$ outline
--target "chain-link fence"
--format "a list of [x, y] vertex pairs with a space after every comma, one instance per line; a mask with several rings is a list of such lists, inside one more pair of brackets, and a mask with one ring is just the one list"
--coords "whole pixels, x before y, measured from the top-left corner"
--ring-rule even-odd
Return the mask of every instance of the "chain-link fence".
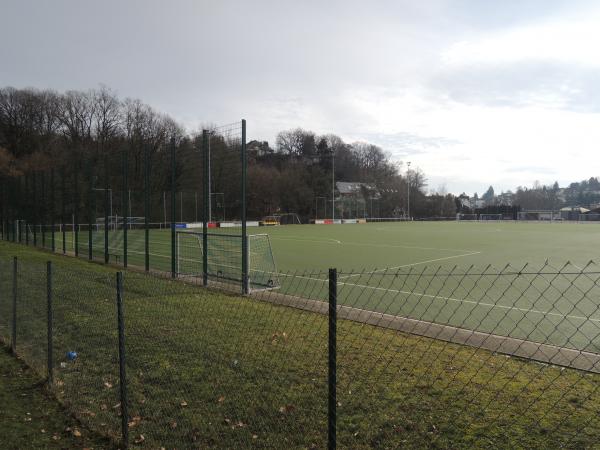
[[5, 253], [0, 260], [0, 334], [7, 345], [49, 380], [52, 391], [87, 426], [130, 445], [142, 444], [150, 448], [334, 448], [475, 448], [594, 448], [600, 437], [600, 271], [594, 262], [584, 267], [562, 266], [448, 269], [435, 268], [357, 272], [319, 272], [277, 273], [278, 284], [243, 296], [222, 292], [218, 279], [203, 288], [201, 275], [175, 279], [130, 271], [118, 276], [109, 267], [84, 265], [52, 256], [51, 266], [25, 256], [13, 261]]
[[[131, 266], [149, 271], [170, 273], [173, 278], [177, 275], [177, 255], [176, 232], [184, 230], [198, 231], [203, 234], [202, 247], [206, 255], [220, 253], [218, 236], [214, 237], [217, 245], [213, 247], [211, 234], [246, 236], [246, 121], [226, 125], [212, 127], [192, 138], [156, 136], [152, 139], [132, 139], [117, 149], [100, 144], [69, 151], [35, 169], [27, 167], [21, 175], [0, 177], [0, 218], [2, 239], [124, 267]], [[245, 240], [239, 238], [236, 249], [222, 256], [231, 260], [241, 289], [246, 290], [248, 272]], [[203, 271], [207, 279], [220, 276], [206, 267]], [[208, 262], [201, 258], [200, 263], [208, 267]]]

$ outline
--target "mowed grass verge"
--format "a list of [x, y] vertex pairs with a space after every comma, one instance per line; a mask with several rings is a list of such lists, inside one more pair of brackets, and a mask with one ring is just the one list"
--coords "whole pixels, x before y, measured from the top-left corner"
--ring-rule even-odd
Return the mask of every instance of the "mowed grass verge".
[[110, 442], [95, 433], [91, 432], [83, 427], [45, 391], [43, 379], [36, 373], [20, 361], [13, 357], [6, 348], [0, 348], [0, 431], [0, 440], [4, 449], [43, 448], [53, 448], [57, 449], [66, 448], [112, 448]]
[[[149, 448], [171, 447], [204, 448], [324, 448], [326, 443], [327, 371], [327, 318], [321, 315], [131, 272], [125, 275], [125, 320], [131, 443]], [[594, 448], [600, 436], [598, 420], [600, 378], [596, 375], [523, 361], [485, 351], [341, 320], [338, 324], [338, 439], [341, 448], [490, 448], [550, 448], [564, 446], [571, 448]], [[19, 310], [18, 348], [24, 359], [38, 370], [44, 371], [45, 314], [43, 264], [47, 259], [55, 262], [55, 350], [57, 361], [55, 395], [89, 426], [117, 440], [119, 435], [118, 380], [114, 269], [3, 242], [0, 246], [4, 261], [18, 255], [23, 268], [20, 282], [34, 298], [20, 297], [26, 307]], [[11, 314], [4, 300], [0, 304], [0, 322]], [[69, 349], [79, 353], [75, 362], [67, 362], [64, 356]], [[3, 292], [11, 281], [3, 263]]]

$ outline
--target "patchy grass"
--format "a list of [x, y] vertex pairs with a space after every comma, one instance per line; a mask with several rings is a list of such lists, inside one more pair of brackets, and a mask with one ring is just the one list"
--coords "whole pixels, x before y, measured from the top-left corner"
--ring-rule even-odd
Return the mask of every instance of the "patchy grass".
[[[131, 444], [143, 448], [322, 448], [326, 446], [327, 370], [327, 320], [325, 316], [135, 273], [125, 274], [126, 343]], [[510, 358], [485, 351], [341, 320], [338, 325], [338, 440], [340, 448], [596, 448], [600, 439], [600, 376]], [[54, 394], [86, 425], [116, 440], [119, 435], [119, 393], [114, 269], [4, 243], [0, 244], [0, 255], [18, 254], [24, 266], [18, 283], [32, 295], [22, 295], [18, 317], [30, 326], [20, 328], [16, 343], [25, 360], [42, 372], [45, 368], [43, 346], [45, 316], [43, 262], [48, 259], [55, 261], [55, 344], [56, 366]], [[0, 302], [0, 326], [11, 313], [5, 302]], [[79, 354], [74, 362], [64, 357], [71, 349]], [[2, 284], [10, 283], [3, 269]]]
[[55, 399], [48, 395], [44, 386], [44, 380], [40, 379], [39, 375], [11, 355], [6, 348], [0, 348], [0, 440], [4, 449], [41, 448], [111, 448], [110, 443], [104, 438], [84, 427], [57, 403]]

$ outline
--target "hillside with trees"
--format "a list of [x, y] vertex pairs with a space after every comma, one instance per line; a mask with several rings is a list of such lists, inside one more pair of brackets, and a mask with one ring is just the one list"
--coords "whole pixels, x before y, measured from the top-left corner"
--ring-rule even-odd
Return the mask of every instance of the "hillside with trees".
[[[126, 152], [129, 163], [129, 186], [135, 193], [143, 190], [143, 174], [141, 168], [145, 150], [149, 151], [152, 168], [152, 190], [158, 193], [170, 190], [168, 143], [174, 141], [177, 147], [176, 190], [187, 193], [201, 191], [201, 184], [194, 174], [201, 170], [201, 133], [191, 133], [175, 120], [136, 99], [120, 99], [108, 88], [60, 93], [48, 90], [7, 88], [0, 89], [0, 176], [7, 179], [47, 170], [52, 167], [73, 167], [81, 173], [80, 186], [85, 186], [85, 166], [97, 167], [104, 161], [115, 185], [120, 174], [121, 154]], [[270, 214], [293, 212], [307, 220], [318, 215], [331, 215], [332, 180], [362, 183], [361, 192], [351, 198], [345, 198], [336, 191], [336, 216], [361, 216], [399, 217], [405, 214], [410, 190], [411, 216], [449, 214], [450, 195], [426, 196], [427, 179], [420, 169], [411, 170], [408, 178], [403, 164], [392, 161], [390, 155], [378, 146], [363, 142], [347, 143], [334, 134], [318, 135], [308, 130], [296, 128], [279, 132], [273, 148], [268, 142], [250, 141], [248, 145], [248, 216], [257, 218]], [[235, 189], [227, 186], [226, 173], [220, 175], [216, 161], [212, 170], [213, 182], [226, 197]], [[211, 156], [218, 161], [219, 154]]]

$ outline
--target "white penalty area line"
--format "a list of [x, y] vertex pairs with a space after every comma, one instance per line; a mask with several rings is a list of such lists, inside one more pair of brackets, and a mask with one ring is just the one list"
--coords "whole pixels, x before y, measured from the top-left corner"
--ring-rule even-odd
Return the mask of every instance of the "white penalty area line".
[[[600, 319], [574, 315], [566, 315], [558, 313], [543, 311], [535, 309], [522, 308], [514, 306], [509, 306], [471, 300], [461, 299], [437, 295], [414, 292], [381, 287], [372, 286], [360, 284], [343, 282], [337, 282], [340, 285], [365, 289], [370, 289], [387, 293], [403, 294], [409, 296], [415, 296], [439, 300], [470, 304], [477, 306], [482, 306], [490, 308], [496, 308], [506, 310], [512, 310], [522, 312], [526, 314], [530, 313], [556, 317], [563, 319], [572, 319], [600, 323]], [[277, 275], [298, 278], [328, 283], [328, 279], [323, 279], [284, 274]], [[371, 310], [367, 310], [376, 314], [389, 314]], [[351, 306], [349, 305], [340, 305], [343, 306]]]
[[353, 277], [372, 274], [384, 272], [402, 268], [411, 267], [424, 264], [441, 261], [458, 258], [470, 256], [482, 253], [478, 250], [477, 252], [473, 252], [456, 255], [445, 257], [421, 261], [414, 263], [406, 264], [367, 272], [363, 272], [339, 277], [339, 279], [347, 279]]

